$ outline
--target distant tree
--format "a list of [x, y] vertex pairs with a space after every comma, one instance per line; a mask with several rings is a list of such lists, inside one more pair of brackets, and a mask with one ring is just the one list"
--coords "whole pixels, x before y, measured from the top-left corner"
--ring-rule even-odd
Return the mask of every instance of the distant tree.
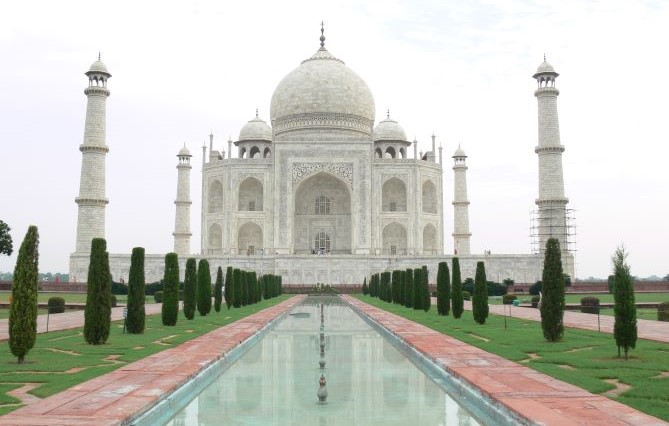
[[212, 284], [209, 263], [207, 259], [200, 259], [198, 266], [197, 277], [197, 309], [201, 316], [206, 316], [211, 310], [212, 305], [211, 290]]
[[391, 273], [388, 271], [384, 271], [386, 272], [381, 273], [381, 281], [382, 297], [381, 299], [387, 302], [391, 302], [392, 297], [391, 294], [390, 282], [391, 280]]
[[395, 269], [392, 273], [391, 283], [392, 295], [392, 301], [394, 304], [398, 304], [400, 299], [400, 271]]
[[368, 294], [367, 281], [366, 276], [363, 281], [362, 290], [363, 295], [367, 295]]
[[473, 317], [478, 324], [484, 324], [489, 313], [487, 287], [487, 283], [484, 262], [479, 260], [477, 263], [476, 273], [474, 283], [473, 304], [472, 302]]
[[233, 302], [233, 291], [234, 287], [233, 282], [233, 270], [232, 266], [228, 266], [226, 270], [224, 293], [225, 301], [229, 310]]
[[214, 308], [216, 312], [220, 312], [221, 308], [222, 301], [222, 297], [223, 277], [222, 268], [219, 266], [217, 270], [217, 275], [214, 290]]
[[417, 309], [418, 310], [423, 308], [422, 299], [422, 281], [423, 283], [422, 272], [423, 274], [422, 268], [415, 268], [413, 275], [412, 300], [412, 305], [413, 309]]
[[238, 308], [242, 306], [242, 271], [237, 268], [233, 268], [233, 287], [231, 291], [233, 295], [233, 307]]
[[[33, 347], [36, 341], [37, 317], [38, 268], [39, 254], [38, 248], [39, 242], [38, 228], [34, 225], [29, 227], [19, 250], [13, 276], [12, 299], [10, 306], [8, 325], [10, 352], [17, 357], [18, 364], [23, 364], [27, 354]], [[11, 253], [11, 237], [9, 243], [9, 253]], [[0, 225], [5, 223], [0, 221]]]
[[444, 316], [449, 315], [450, 311], [450, 274], [447, 262], [441, 262], [438, 264], [437, 283], [437, 306], [438, 314]]
[[608, 290], [610, 294], [615, 294], [615, 275], [609, 275], [607, 281], [608, 286]]
[[108, 254], [106, 251], [106, 241], [102, 238], [93, 238], [92, 241], [89, 267], [87, 281], [87, 297], [85, 309], [84, 336], [87, 343], [95, 345], [104, 344], [109, 337], [111, 321], [111, 278], [109, 266]]
[[173, 326], [177, 323], [179, 308], [179, 299], [178, 295], [179, 291], [179, 272], [178, 255], [172, 252], [165, 255], [165, 266], [163, 282], [162, 322], [163, 325], [168, 326]]
[[430, 311], [431, 305], [431, 295], [429, 289], [429, 272], [427, 266], [423, 265], [422, 268], [422, 278], [421, 295], [421, 299], [422, 309], [426, 312]]
[[539, 295], [540, 292], [542, 292], [543, 285], [541, 279], [530, 286], [528, 291], [530, 295]]
[[459, 259], [458, 257], [454, 257], [452, 261], [452, 268], [453, 272], [452, 281], [452, 303], [453, 317], [457, 319], [461, 317], [464, 309], [463, 298], [463, 293], [460, 268]]
[[184, 288], [183, 311], [186, 318], [190, 320], [194, 319], [197, 301], [197, 281], [198, 277], [197, 272], [197, 262], [195, 258], [188, 258], [186, 264], [184, 283]]
[[515, 284], [515, 281], [513, 279], [509, 278], [505, 278], [503, 281], [503, 284], [507, 286], [507, 287]]
[[412, 268], [407, 268], [405, 272], [405, 285], [404, 302], [404, 306], [408, 308], [413, 308], [413, 286], [414, 288], [413, 276], [414, 272]]
[[10, 233], [11, 229], [4, 221], [0, 220], [0, 255], [5, 255], [10, 256], [13, 252], [12, 238]]
[[135, 334], [143, 333], [145, 326], [145, 270], [144, 266], [145, 252], [144, 248], [136, 247], [132, 250], [130, 270], [129, 271], [126, 328], [128, 333]]
[[637, 335], [637, 325], [635, 299], [633, 281], [630, 271], [630, 267], [627, 261], [628, 254], [622, 245], [616, 249], [612, 258], [614, 270], [615, 283], [614, 304], [615, 323], [614, 324], [614, 335], [618, 349], [618, 357], [620, 357], [620, 351], [621, 347], [624, 349], [625, 359], [628, 360], [628, 353], [630, 348], [634, 349], [636, 345]]
[[546, 249], [542, 279], [541, 321], [544, 337], [551, 342], [561, 341], [564, 331], [563, 319], [565, 303], [565, 292], [563, 272], [559, 242], [556, 238], [549, 238], [546, 245]]

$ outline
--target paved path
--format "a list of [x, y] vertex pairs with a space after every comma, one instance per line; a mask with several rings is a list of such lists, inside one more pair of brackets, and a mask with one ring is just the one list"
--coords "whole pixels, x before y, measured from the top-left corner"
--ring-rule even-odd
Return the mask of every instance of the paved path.
[[[637, 333], [639, 338], [669, 343], [669, 322], [637, 319]], [[598, 331], [598, 320], [597, 315], [571, 311], [565, 311], [563, 320], [566, 327], [570, 327]], [[511, 307], [510, 312], [513, 317], [536, 321], [541, 321], [539, 309], [523, 307]], [[613, 333], [614, 317], [607, 315], [599, 315], [599, 328], [601, 332]], [[491, 314], [504, 315], [505, 305], [489, 305], [489, 311]], [[465, 301], [464, 306], [466, 310], [471, 310], [471, 301]], [[506, 305], [506, 310], [508, 316], [509, 314], [509, 305]], [[436, 307], [436, 299], [433, 298], [433, 303]]]
[[462, 342], [424, 326], [365, 303], [345, 294], [344, 299], [441, 367], [452, 376], [480, 390], [484, 397], [505, 406], [522, 421], [532, 424], [567, 426], [576, 425], [604, 425], [608, 426], [625, 425], [635, 426], [666, 425], [663, 421], [600, 395], [595, 395], [575, 386], [558, 380], [521, 365]]
[[[69, 311], [62, 313], [49, 315], [49, 331], [55, 331], [83, 327], [84, 323], [84, 309], [76, 311]], [[38, 315], [37, 320], [37, 333], [45, 333], [47, 330], [47, 315]], [[2, 319], [0, 322], [0, 341], [9, 339], [8, 332], [8, 319]], [[161, 313], [162, 304], [151, 303], [145, 305], [145, 310], [147, 315]], [[112, 321], [123, 320], [123, 314], [124, 306], [112, 308]]]
[[80, 384], [45, 399], [36, 404], [29, 405], [4, 416], [0, 417], [0, 425], [42, 425], [46, 426], [67, 425], [116, 425], [125, 424], [134, 414], [145, 410], [189, 380], [201, 370], [221, 358], [232, 349], [252, 336], [271, 321], [303, 300], [306, 296], [300, 295], [193, 339], [176, 347], [162, 351], [122, 367], [112, 372]]

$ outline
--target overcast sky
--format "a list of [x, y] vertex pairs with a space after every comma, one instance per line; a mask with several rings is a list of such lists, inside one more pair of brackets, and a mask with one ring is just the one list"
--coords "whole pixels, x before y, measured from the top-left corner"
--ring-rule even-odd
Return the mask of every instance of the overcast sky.
[[[113, 1], [5, 1], [0, 12], [0, 219], [11, 225], [16, 253], [29, 224], [40, 227], [40, 271], [67, 272], [70, 253], [75, 247], [78, 190], [86, 99], [86, 72], [99, 50], [112, 75], [107, 110], [107, 198], [107, 241], [111, 253], [129, 253], [133, 246], [144, 246], [148, 253], [164, 253], [173, 249], [177, 152], [185, 142], [194, 154], [192, 178], [192, 252], [199, 252], [202, 144], [213, 131], [216, 149], [224, 149], [259, 107], [261, 118], [269, 121], [269, 101], [278, 82], [319, 47], [320, 21], [326, 22], [326, 47], [366, 81], [375, 97], [378, 123], [387, 110], [426, 151], [433, 131], [444, 150], [445, 251], [452, 253], [452, 153], [460, 143], [467, 154], [472, 252], [530, 253], [530, 214], [537, 196], [537, 110], [533, 74], [545, 55], [560, 75], [558, 101], [566, 193], [576, 216], [576, 275], [580, 278], [608, 276], [611, 268], [610, 257], [618, 244], [626, 244], [633, 275], [668, 274], [666, 242], [669, 236], [667, 187], [669, 70], [669, 1], [490, 1], [366, 1], [363, 6], [354, 1]], [[0, 272], [14, 269], [15, 256], [0, 256]]]

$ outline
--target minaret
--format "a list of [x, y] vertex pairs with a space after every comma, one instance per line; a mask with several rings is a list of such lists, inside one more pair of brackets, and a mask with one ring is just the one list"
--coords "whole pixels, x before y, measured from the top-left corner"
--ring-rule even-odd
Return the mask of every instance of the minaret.
[[555, 81], [559, 74], [554, 69], [546, 60], [544, 55], [544, 60], [533, 76], [538, 82], [538, 87], [534, 94], [537, 98], [538, 104], [538, 146], [534, 149], [538, 155], [539, 195], [536, 201], [538, 208], [538, 222], [539, 249], [542, 256], [545, 250], [547, 241], [551, 236], [558, 239], [563, 256], [568, 250], [567, 239], [566, 206], [569, 200], [565, 196], [564, 189], [562, 159], [564, 148], [560, 142], [557, 102], [558, 90], [555, 86]]
[[454, 207], [454, 231], [452, 235], [454, 239], [454, 254], [459, 255], [470, 255], [470, 240], [471, 234], [469, 228], [468, 208], [469, 204], [467, 193], [466, 173], [467, 169], [466, 162], [467, 155], [459, 146], [453, 155], [454, 163], [453, 169], [454, 171], [454, 199], [452, 203]]
[[89, 83], [84, 92], [88, 99], [87, 105], [83, 144], [79, 148], [82, 153], [82, 159], [79, 196], [74, 200], [78, 205], [78, 212], [76, 246], [76, 253], [89, 254], [92, 239], [97, 237], [105, 238], [105, 214], [107, 202], [105, 185], [105, 170], [106, 156], [109, 150], [106, 144], [106, 101], [110, 93], [107, 87], [107, 81], [111, 76], [106, 67], [99, 57], [86, 73]]
[[190, 172], [192, 168], [190, 164], [191, 155], [184, 143], [184, 147], [178, 152], [178, 163], [177, 167], [178, 173], [176, 206], [174, 238], [174, 252], [181, 256], [186, 256], [190, 254], [190, 238], [192, 234], [190, 231], [190, 209], [192, 202], [190, 199]]

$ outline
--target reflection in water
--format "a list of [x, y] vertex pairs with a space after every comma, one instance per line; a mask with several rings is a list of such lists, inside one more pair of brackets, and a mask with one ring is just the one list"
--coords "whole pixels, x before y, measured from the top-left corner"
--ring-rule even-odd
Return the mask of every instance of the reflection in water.
[[[271, 425], [299, 424], [304, 425], [356, 425], [373, 424], [396, 425], [418, 424], [425, 425], [478, 425], [476, 421], [461, 407], [347, 306], [334, 300], [325, 304], [325, 318], [327, 365], [323, 371], [319, 367], [320, 300], [309, 298], [305, 303], [295, 308], [293, 312], [307, 312], [309, 316], [289, 315], [243, 356], [170, 421], [168, 425], [216, 425], [220, 424]], [[326, 404], [320, 405], [316, 396], [321, 372], [327, 379], [328, 398]]]

